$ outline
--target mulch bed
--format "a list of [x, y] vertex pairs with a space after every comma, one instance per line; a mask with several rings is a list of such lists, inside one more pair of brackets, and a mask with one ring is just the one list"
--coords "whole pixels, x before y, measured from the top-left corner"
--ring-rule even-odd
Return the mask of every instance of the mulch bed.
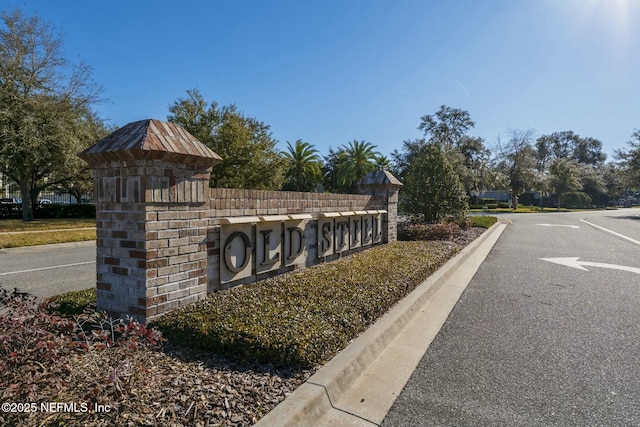
[[[167, 342], [163, 347], [141, 342], [137, 345], [115, 345], [105, 350], [92, 345], [89, 350], [79, 351], [63, 343], [59, 359], [52, 363], [28, 362], [9, 369], [9, 360], [0, 360], [0, 401], [17, 404], [34, 402], [36, 406], [7, 408], [22, 413], [0, 411], [0, 425], [25, 426], [41, 425], [52, 426], [229, 426], [250, 426], [271, 410], [317, 370], [276, 369], [273, 365], [248, 365], [230, 361], [212, 354], [174, 347]], [[463, 248], [486, 230], [481, 228], [472, 228], [461, 233], [452, 242]], [[58, 343], [59, 337], [49, 337], [47, 342]], [[50, 405], [55, 401], [70, 404], [65, 406]], [[42, 403], [54, 412], [43, 411]], [[5, 333], [0, 326], [0, 341]], [[103, 411], [95, 412], [96, 407]]]

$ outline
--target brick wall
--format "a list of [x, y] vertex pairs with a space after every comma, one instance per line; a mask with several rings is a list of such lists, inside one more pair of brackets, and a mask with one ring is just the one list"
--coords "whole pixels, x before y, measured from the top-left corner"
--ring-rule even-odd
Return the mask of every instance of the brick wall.
[[[209, 189], [209, 196], [204, 203], [196, 202], [155, 202], [154, 192], [180, 195], [173, 185], [169, 189], [140, 187], [143, 198], [129, 202], [118, 201], [118, 185], [127, 185], [127, 178], [116, 179], [117, 173], [110, 180], [103, 177], [110, 168], [103, 168], [96, 173], [95, 186], [99, 196], [97, 204], [97, 272], [98, 308], [116, 316], [131, 315], [141, 320], [148, 321], [161, 314], [204, 298], [208, 292], [248, 283], [291, 270], [338, 258], [360, 250], [356, 249], [320, 258], [317, 254], [317, 218], [320, 213], [381, 210], [388, 211], [383, 217], [384, 242], [394, 240], [397, 207], [381, 196], [265, 191], [233, 189]], [[303, 262], [261, 274], [254, 273], [249, 277], [222, 284], [220, 273], [220, 233], [222, 221], [226, 218], [250, 216], [292, 215], [309, 214], [311, 219], [304, 220], [305, 255]], [[154, 164], [153, 168], [174, 168], [172, 164]], [[198, 172], [202, 179], [208, 179], [207, 175]], [[251, 230], [255, 241], [255, 227]]]

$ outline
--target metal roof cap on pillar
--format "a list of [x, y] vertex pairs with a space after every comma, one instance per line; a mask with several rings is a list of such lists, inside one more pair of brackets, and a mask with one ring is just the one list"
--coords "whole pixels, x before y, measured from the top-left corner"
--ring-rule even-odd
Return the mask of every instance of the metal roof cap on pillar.
[[361, 187], [383, 186], [396, 187], [400, 187], [404, 185], [401, 182], [389, 172], [384, 170], [377, 170], [370, 172], [358, 181], [358, 186]]
[[115, 161], [158, 160], [191, 164], [210, 167], [221, 162], [222, 158], [179, 125], [154, 119], [147, 119], [127, 124], [95, 144], [79, 153], [79, 157], [91, 164]]

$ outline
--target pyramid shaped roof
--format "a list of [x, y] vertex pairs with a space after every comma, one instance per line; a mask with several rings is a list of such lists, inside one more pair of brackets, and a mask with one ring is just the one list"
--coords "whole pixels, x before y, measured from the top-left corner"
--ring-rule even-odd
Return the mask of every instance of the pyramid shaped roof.
[[148, 119], [127, 124], [77, 155], [89, 163], [97, 163], [113, 161], [142, 160], [157, 160], [212, 166], [222, 161], [222, 158], [179, 125], [154, 119]]
[[370, 172], [361, 179], [358, 183], [359, 186], [383, 186], [400, 187], [404, 185], [388, 171], [378, 169]]

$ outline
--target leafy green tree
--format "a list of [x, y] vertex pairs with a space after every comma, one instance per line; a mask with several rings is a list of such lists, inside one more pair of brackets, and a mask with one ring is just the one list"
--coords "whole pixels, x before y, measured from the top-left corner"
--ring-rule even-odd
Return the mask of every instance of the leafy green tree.
[[346, 193], [346, 187], [341, 183], [344, 181], [341, 174], [344, 169], [344, 165], [346, 161], [346, 154], [343, 148], [339, 148], [336, 150], [330, 147], [328, 153], [322, 158], [322, 164], [323, 184], [325, 191], [337, 193]]
[[507, 170], [502, 160], [499, 155], [486, 159], [480, 172], [479, 183], [479, 192], [487, 190], [506, 190], [510, 188], [509, 183], [509, 177], [507, 174]]
[[287, 146], [288, 150], [283, 153], [288, 159], [288, 167], [285, 184], [285, 189], [293, 189], [296, 191], [307, 191], [315, 189], [318, 184], [322, 182], [321, 162], [316, 149], [309, 143], [298, 139], [293, 145], [287, 141]]
[[607, 168], [605, 164], [599, 165], [591, 165], [579, 163], [578, 164], [580, 171], [580, 179], [582, 183], [582, 191], [588, 194], [595, 205], [601, 206], [605, 206], [611, 197], [608, 194], [606, 183]]
[[439, 145], [427, 143], [425, 140], [405, 141], [402, 163], [404, 165], [401, 174], [404, 185], [402, 192], [402, 210], [426, 222], [433, 223], [439, 222], [449, 215], [457, 219], [461, 219], [465, 217], [468, 211], [468, 203], [464, 188], [448, 160], [443, 150]]
[[421, 122], [418, 129], [424, 132], [425, 136], [430, 143], [439, 145], [442, 149], [453, 148], [459, 148], [465, 145], [468, 133], [475, 125], [468, 112], [463, 110], [449, 107], [442, 105], [438, 111], [432, 115], [425, 115], [421, 117]]
[[277, 141], [272, 137], [269, 126], [255, 118], [247, 117], [239, 111], [235, 105], [219, 107], [216, 102], [207, 103], [197, 89], [187, 90], [187, 98], [180, 98], [170, 106], [168, 120], [181, 126], [222, 157], [223, 161], [212, 169], [210, 185], [214, 187], [270, 190], [281, 189], [284, 181], [286, 159], [276, 147]]
[[617, 150], [615, 154], [620, 161], [621, 168], [624, 172], [626, 179], [625, 185], [629, 188], [636, 189], [640, 187], [640, 129], [636, 129], [632, 134], [631, 138], [627, 143], [629, 149], [623, 150]]
[[562, 196], [567, 193], [575, 192], [582, 188], [582, 184], [579, 171], [578, 162], [574, 160], [565, 158], [556, 158], [550, 167], [550, 172], [551, 176], [550, 183], [550, 187], [556, 192], [558, 199], [558, 208], [559, 210], [563, 201]]
[[22, 199], [23, 221], [33, 220], [33, 207], [40, 191], [47, 187], [69, 182], [77, 171], [73, 165], [77, 165], [76, 153], [90, 145], [106, 133], [104, 124], [91, 109], [99, 99], [103, 89], [90, 78], [91, 68], [81, 63], [73, 64], [64, 57], [61, 37], [55, 33], [51, 25], [42, 21], [37, 15], [28, 18], [18, 9], [0, 14], [3, 26], [0, 30], [0, 171], [19, 185]]
[[355, 192], [357, 182], [368, 173], [376, 169], [376, 160], [379, 154], [375, 149], [377, 147], [369, 142], [354, 140], [341, 147], [344, 153], [344, 156], [339, 164], [338, 171], [338, 178], [343, 189], [347, 192]]
[[435, 114], [422, 116], [418, 129], [423, 132], [429, 143], [440, 146], [465, 188], [466, 194], [471, 194], [484, 186], [482, 180], [488, 164], [489, 150], [485, 147], [483, 138], [469, 136], [469, 132], [475, 125], [468, 112], [463, 110], [449, 107], [442, 105]]
[[584, 164], [597, 166], [602, 164], [606, 161], [607, 155], [602, 151], [603, 143], [597, 139], [590, 137], [583, 137], [578, 140], [578, 144], [574, 147], [573, 158], [578, 162]]
[[606, 155], [602, 151], [602, 142], [594, 138], [589, 137], [583, 138], [571, 131], [563, 131], [541, 136], [537, 139], [535, 144], [538, 162], [538, 168], [541, 172], [545, 172], [556, 159], [570, 159], [582, 164], [591, 165], [601, 165], [606, 159]]
[[322, 170], [323, 180], [322, 184], [325, 191], [334, 192], [337, 184], [337, 174], [338, 152], [331, 147], [330, 146], [328, 152], [322, 159]]
[[625, 167], [624, 165], [612, 162], [610, 162], [603, 166], [602, 170], [603, 180], [607, 195], [609, 200], [613, 199], [617, 199], [621, 197], [626, 189], [630, 188], [628, 184], [629, 182]]
[[498, 144], [498, 162], [497, 166], [507, 179], [509, 188], [512, 193], [512, 203], [513, 209], [517, 209], [517, 198], [527, 189], [533, 187], [540, 182], [540, 178], [536, 171], [536, 152], [533, 146], [533, 130], [530, 129], [526, 130], [509, 130], [510, 138], [506, 145]]
[[[570, 179], [582, 182], [582, 187], [568, 191], [571, 192], [580, 190], [589, 194], [593, 201], [602, 200], [604, 188], [599, 183], [603, 182], [602, 169], [606, 156], [602, 151], [602, 144], [599, 140], [589, 137], [581, 137], [572, 131], [562, 131], [539, 137], [536, 141], [537, 167], [540, 174], [552, 176], [549, 189], [554, 191], [559, 184], [557, 175], [558, 171], [556, 163], [561, 160], [571, 161], [575, 166], [570, 169], [577, 175]], [[559, 168], [563, 171], [566, 163], [561, 162]]]

